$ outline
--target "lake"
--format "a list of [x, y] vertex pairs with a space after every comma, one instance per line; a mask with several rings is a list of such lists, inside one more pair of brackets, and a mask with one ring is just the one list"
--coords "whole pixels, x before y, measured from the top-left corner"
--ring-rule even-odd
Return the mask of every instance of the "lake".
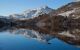
[[66, 43], [56, 38], [54, 38], [48, 42], [52, 43], [50, 44], [48, 44], [37, 40], [33, 39], [26, 38], [26, 37], [20, 34], [10, 34], [12, 33], [5, 31], [7, 32], [0, 32], [0, 50], [80, 50], [80, 48]]

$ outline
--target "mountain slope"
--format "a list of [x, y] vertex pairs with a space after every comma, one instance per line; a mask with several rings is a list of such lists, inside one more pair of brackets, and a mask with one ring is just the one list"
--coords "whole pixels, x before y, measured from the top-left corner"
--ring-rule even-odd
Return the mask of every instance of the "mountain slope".
[[56, 11], [58, 15], [60, 15], [70, 17], [75, 17], [73, 18], [78, 17], [80, 17], [80, 1], [78, 2], [74, 2], [68, 3], [68, 4], [57, 9], [57, 11]]

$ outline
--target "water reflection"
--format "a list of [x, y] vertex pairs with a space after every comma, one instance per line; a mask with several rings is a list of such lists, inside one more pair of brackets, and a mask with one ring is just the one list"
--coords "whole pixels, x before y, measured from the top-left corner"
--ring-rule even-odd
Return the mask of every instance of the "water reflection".
[[57, 38], [69, 44], [74, 45], [80, 45], [80, 26], [79, 28], [80, 24], [79, 21], [80, 23], [79, 17], [78, 19], [70, 18], [70, 17], [56, 16], [49, 17], [49, 15], [45, 14], [46, 15], [41, 15], [38, 17], [36, 17], [32, 19], [28, 19], [24, 20], [14, 19], [0, 18], [0, 24], [1, 22], [0, 26], [0, 30], [1, 32], [4, 31], [8, 31], [14, 34], [19, 34], [23, 35], [28, 38], [31, 38], [36, 39], [40, 41], [47, 42], [49, 45], [48, 41], [54, 38]]

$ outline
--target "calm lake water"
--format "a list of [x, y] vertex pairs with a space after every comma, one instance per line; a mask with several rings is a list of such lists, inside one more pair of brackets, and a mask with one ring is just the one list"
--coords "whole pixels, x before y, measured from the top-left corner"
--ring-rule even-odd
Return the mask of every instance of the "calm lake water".
[[8, 32], [0, 32], [0, 50], [80, 50], [80, 48], [75, 46], [70, 45], [62, 41], [55, 38], [49, 41], [51, 44], [44, 43], [36, 40], [27, 38], [22, 35], [18, 34], [14, 35], [16, 34], [11, 34]]

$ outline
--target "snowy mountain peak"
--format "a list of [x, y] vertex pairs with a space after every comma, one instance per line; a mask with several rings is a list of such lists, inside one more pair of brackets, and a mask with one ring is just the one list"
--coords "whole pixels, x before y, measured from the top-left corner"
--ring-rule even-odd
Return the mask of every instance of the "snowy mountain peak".
[[37, 17], [38, 16], [46, 13], [47, 14], [51, 12], [52, 11], [54, 10], [48, 7], [49, 6], [45, 6], [43, 7], [39, 7], [41, 8], [34, 9], [27, 11], [24, 12], [23, 15], [28, 18]]
[[52, 9], [50, 8], [46, 5], [44, 6], [42, 6], [36, 9]]
[[43, 14], [47, 14], [53, 11], [53, 9], [52, 9], [47, 6], [42, 6], [42, 7], [34, 9], [31, 9], [27, 10], [20, 14], [14, 14], [10, 16], [20, 19], [18, 18], [31, 18], [36, 17]]

